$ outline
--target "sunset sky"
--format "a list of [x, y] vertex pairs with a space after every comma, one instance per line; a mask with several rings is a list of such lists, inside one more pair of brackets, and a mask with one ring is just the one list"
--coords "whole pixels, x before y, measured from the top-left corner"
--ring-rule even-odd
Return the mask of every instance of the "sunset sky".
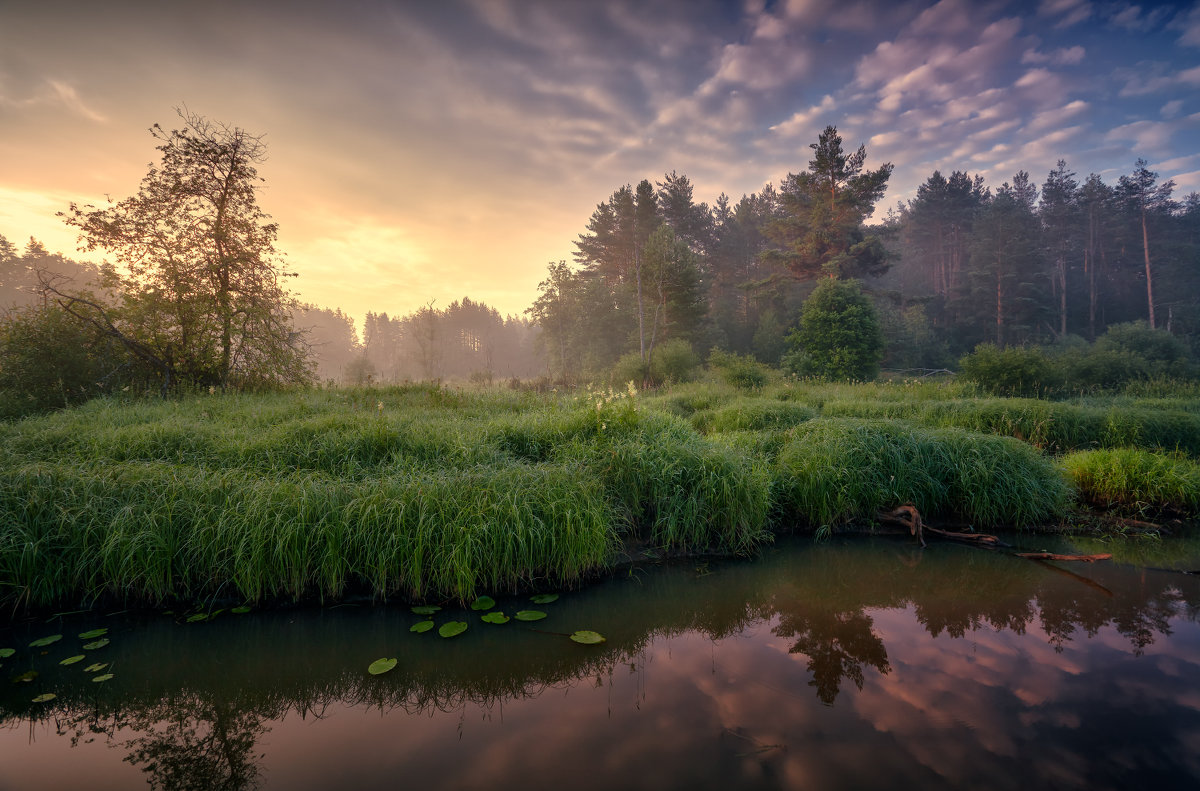
[[908, 198], [934, 169], [980, 172], [993, 187], [1025, 168], [1039, 185], [1060, 156], [1082, 177], [1094, 171], [1112, 184], [1142, 156], [1183, 195], [1200, 187], [1200, 3], [1131, 3], [1082, 0], [1007, 2], [852, 0], [600, 2], [561, 0], [346, 0], [342, 2], [0, 0], [0, 232], [21, 248], [33, 234], [50, 248], [78, 258], [74, 234], [54, 216], [71, 201], [99, 203], [132, 195], [156, 154], [149, 125], [177, 126], [176, 106], [264, 135], [269, 151], [260, 205], [280, 223], [280, 239], [302, 299], [361, 317], [368, 310], [405, 314], [430, 301], [440, 308], [467, 294], [511, 315], [530, 305], [549, 261], [568, 258], [594, 207], [622, 185], [675, 170], [693, 179], [697, 199], [712, 203], [723, 190], [734, 200], [807, 165], [810, 144], [827, 124], [837, 125], [848, 147], [867, 144], [869, 166], [890, 160], [896, 166], [882, 208]]

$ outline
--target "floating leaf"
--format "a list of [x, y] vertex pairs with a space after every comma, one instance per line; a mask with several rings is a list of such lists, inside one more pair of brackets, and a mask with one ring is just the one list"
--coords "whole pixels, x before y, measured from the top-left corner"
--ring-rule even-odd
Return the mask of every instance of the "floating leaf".
[[559, 594], [549, 593], [551, 594], [540, 594], [532, 596], [530, 599], [534, 604], [546, 604], [554, 602], [559, 598]]
[[410, 632], [419, 633], [423, 633], [433, 629], [435, 623], [431, 620], [426, 620], [415, 623], [410, 629]]
[[85, 659], [85, 655], [74, 655], [76, 656], [69, 657], [60, 661], [59, 665], [71, 665], [81, 661]]
[[208, 619], [209, 615], [206, 613], [195, 613], [187, 618], [186, 621], [188, 623], [194, 623], [204, 621]]
[[47, 702], [56, 698], [58, 696], [54, 693], [44, 693], [33, 698], [31, 702], [38, 703]]
[[224, 607], [208, 613], [208, 619], [211, 620], [215, 618], [224, 611]]
[[231, 608], [230, 612], [234, 614], [245, 614], [251, 612], [251, 607], [243, 605]]
[[372, 675], [380, 675], [390, 671], [395, 668], [398, 662], [397, 658], [380, 658], [371, 663], [368, 668], [368, 672]]
[[58, 641], [63, 637], [60, 633], [35, 640], [30, 643], [30, 647], [44, 647], [52, 644]]
[[78, 637], [84, 640], [90, 640], [107, 634], [109, 630], [108, 628], [100, 628], [87, 631], [79, 634]]
[[30, 682], [39, 676], [38, 671], [30, 670], [16, 676], [11, 679], [13, 683]]
[[431, 605], [423, 605], [421, 606], [414, 606], [410, 609], [414, 614], [423, 615], [431, 615], [441, 610], [441, 606]]
[[484, 595], [478, 597], [470, 606], [472, 610], [478, 611], [489, 610], [495, 607], [496, 603], [494, 599], [489, 596]]
[[12, 657], [16, 653], [15, 649], [9, 648], [0, 648], [0, 659]]
[[439, 635], [444, 638], [448, 638], [456, 636], [466, 631], [468, 627], [468, 623], [461, 621], [450, 621], [440, 627], [438, 631]]
[[84, 650], [94, 650], [102, 648], [110, 644], [111, 641], [107, 638], [102, 638], [99, 640], [85, 644], [82, 646]]
[[511, 619], [499, 610], [495, 612], [490, 612], [481, 616], [482, 621], [495, 624], [501, 624], [506, 623]]
[[113, 678], [113, 674], [111, 673], [101, 675], [97, 676], [91, 680], [95, 683], [100, 683], [105, 682]]
[[523, 610], [516, 613], [513, 617], [520, 621], [530, 622], [540, 620], [546, 618], [547, 614], [545, 612], [534, 610]]
[[108, 666], [108, 663], [94, 663], [84, 668], [84, 672], [91, 673], [96, 673], [104, 669]]
[[570, 636], [571, 640], [581, 644], [592, 645], [605, 642], [606, 638], [596, 632], [588, 630], [578, 630]]

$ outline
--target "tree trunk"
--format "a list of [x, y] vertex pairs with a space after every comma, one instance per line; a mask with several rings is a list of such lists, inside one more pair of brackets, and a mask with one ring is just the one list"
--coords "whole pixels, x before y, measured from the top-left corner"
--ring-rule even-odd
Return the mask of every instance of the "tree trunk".
[[1152, 283], [1151, 263], [1149, 254], [1147, 225], [1145, 209], [1143, 208], [1141, 215], [1141, 220], [1145, 268], [1147, 283], [1147, 293], [1149, 322], [1151, 329], [1155, 329], [1156, 325]]

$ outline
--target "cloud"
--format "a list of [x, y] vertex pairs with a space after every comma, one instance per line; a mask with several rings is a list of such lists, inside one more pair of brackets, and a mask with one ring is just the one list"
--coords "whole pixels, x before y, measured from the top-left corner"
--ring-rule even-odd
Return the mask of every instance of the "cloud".
[[1161, 6], [1144, 11], [1140, 5], [1130, 5], [1115, 11], [1108, 17], [1108, 24], [1113, 27], [1121, 28], [1133, 32], [1146, 32], [1157, 26], [1166, 16], [1167, 10]]
[[1047, 53], [1043, 53], [1032, 48], [1025, 50], [1021, 58], [1021, 63], [1028, 64], [1073, 65], [1080, 63], [1084, 59], [1086, 52], [1084, 47], [1076, 45], [1068, 48], [1063, 48]]
[[1042, 0], [1037, 11], [1039, 16], [1048, 17], [1060, 17], [1053, 27], [1057, 29], [1064, 29], [1084, 21], [1092, 15], [1092, 4], [1086, 0]]
[[821, 102], [806, 109], [795, 113], [788, 119], [770, 127], [770, 131], [774, 132], [783, 137], [794, 137], [798, 135], [804, 135], [811, 136], [815, 129], [823, 123], [818, 118], [827, 117], [838, 105], [831, 95], [827, 94], [822, 98]]
[[1188, 12], [1180, 12], [1168, 26], [1182, 31], [1178, 43], [1185, 46], [1200, 47], [1200, 4], [1195, 4]]
[[108, 120], [106, 116], [95, 110], [85, 102], [74, 85], [67, 81], [54, 78], [46, 78], [23, 98], [0, 94], [0, 108], [6, 107], [16, 110], [26, 109], [40, 106], [59, 107], [67, 110], [76, 115], [96, 123], [104, 123]]
[[1125, 82], [1118, 93], [1118, 97], [1130, 97], [1148, 95], [1165, 91], [1181, 85], [1200, 85], [1200, 66], [1176, 72], [1171, 71], [1171, 65], [1163, 62], [1142, 61], [1132, 68], [1119, 68], [1114, 70], [1113, 79]]
[[1165, 119], [1171, 119], [1178, 116], [1182, 108], [1182, 101], [1177, 99], [1166, 102], [1160, 110], [1160, 115]]

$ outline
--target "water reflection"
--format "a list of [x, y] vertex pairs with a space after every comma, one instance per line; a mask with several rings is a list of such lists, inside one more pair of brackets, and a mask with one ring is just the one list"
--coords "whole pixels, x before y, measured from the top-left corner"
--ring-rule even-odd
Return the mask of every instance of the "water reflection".
[[[920, 553], [903, 542], [857, 538], [823, 545], [783, 544], [756, 561], [644, 570], [568, 595], [552, 606], [543, 632], [477, 624], [454, 641], [407, 633], [416, 618], [400, 607], [266, 613], [187, 626], [163, 617], [124, 622], [112, 633], [114, 679], [101, 688], [56, 664], [72, 647], [7, 659], [2, 672], [42, 671], [34, 684], [4, 684], [0, 697], [0, 752], [28, 757], [0, 768], [0, 787], [48, 788], [71, 783], [34, 768], [36, 757], [101, 743], [155, 789], [322, 788], [352, 774], [360, 788], [392, 787], [398, 777], [443, 788], [541, 787], [798, 787], [1107, 787], [1200, 778], [1200, 728], [1200, 581], [1191, 576], [1108, 565], [1062, 569], [970, 547], [938, 545]], [[130, 778], [93, 752], [85, 781], [90, 788], [128, 787]], [[552, 631], [600, 630], [610, 642], [584, 649]], [[378, 656], [397, 656], [400, 667], [386, 676], [369, 677], [364, 667]], [[0, 645], [23, 645], [42, 632], [12, 629]], [[42, 690], [58, 694], [49, 704], [29, 702]]]

